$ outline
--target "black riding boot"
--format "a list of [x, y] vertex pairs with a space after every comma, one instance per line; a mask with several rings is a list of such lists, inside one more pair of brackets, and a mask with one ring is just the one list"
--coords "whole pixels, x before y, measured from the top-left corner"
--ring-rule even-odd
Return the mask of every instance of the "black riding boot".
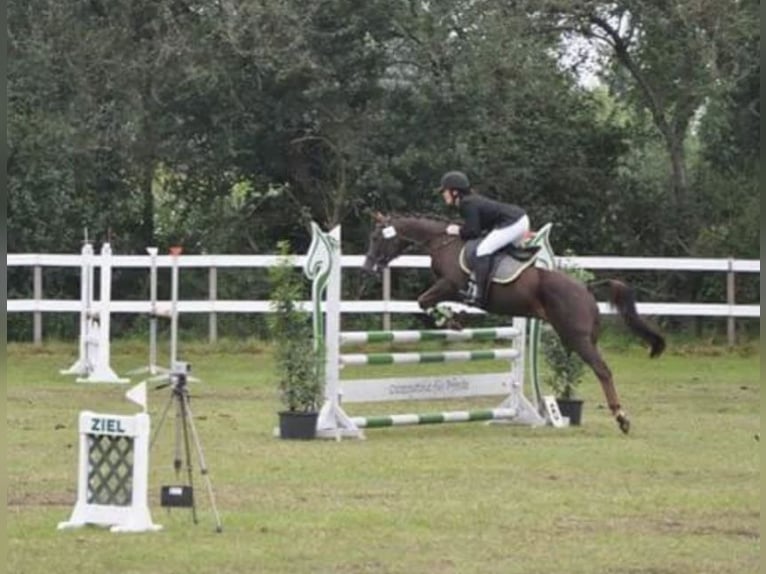
[[476, 283], [476, 289], [475, 298], [469, 303], [478, 307], [485, 307], [488, 301], [488, 295], [490, 284], [490, 278], [492, 267], [493, 254], [478, 257], [474, 266], [474, 272]]

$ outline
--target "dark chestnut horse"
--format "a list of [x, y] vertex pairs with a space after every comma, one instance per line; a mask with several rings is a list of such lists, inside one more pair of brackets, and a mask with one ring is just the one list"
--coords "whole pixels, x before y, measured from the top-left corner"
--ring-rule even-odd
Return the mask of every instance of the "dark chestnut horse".
[[[592, 369], [600, 382], [609, 408], [623, 433], [629, 433], [630, 421], [620, 404], [610, 370], [597, 348], [599, 329], [599, 312], [596, 300], [586, 286], [563, 272], [530, 266], [512, 283], [493, 283], [490, 289], [486, 310], [491, 313], [509, 316], [522, 316], [544, 320], [552, 326], [567, 349], [578, 354]], [[376, 214], [376, 224], [371, 234], [363, 269], [373, 272], [381, 271], [393, 259], [412, 248], [427, 252], [431, 259], [431, 269], [436, 277], [436, 282], [418, 297], [419, 307], [432, 316], [438, 302], [462, 300], [459, 292], [467, 287], [468, 277], [459, 264], [459, 255], [464, 244], [460, 238], [446, 234], [447, 221], [420, 217]], [[626, 284], [615, 280], [607, 280], [611, 293], [611, 301], [629, 328], [651, 346], [650, 357], [660, 356], [665, 347], [664, 338], [641, 319], [637, 314], [633, 292]], [[459, 324], [451, 318], [446, 325], [452, 328], [460, 328]]]

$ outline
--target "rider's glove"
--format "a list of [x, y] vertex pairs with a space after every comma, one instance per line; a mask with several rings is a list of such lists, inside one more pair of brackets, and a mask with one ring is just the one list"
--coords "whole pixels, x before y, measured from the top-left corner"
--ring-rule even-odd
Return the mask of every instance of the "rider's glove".
[[459, 235], [460, 233], [460, 226], [456, 224], [449, 224], [446, 229], [446, 234], [451, 235]]

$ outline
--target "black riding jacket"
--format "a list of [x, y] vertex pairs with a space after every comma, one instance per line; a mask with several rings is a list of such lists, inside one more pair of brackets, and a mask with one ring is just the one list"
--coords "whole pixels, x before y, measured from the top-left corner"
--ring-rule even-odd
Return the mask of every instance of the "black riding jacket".
[[460, 237], [464, 240], [480, 237], [483, 232], [513, 224], [527, 213], [517, 205], [496, 201], [475, 193], [463, 195], [459, 204], [459, 211], [464, 221], [460, 229]]

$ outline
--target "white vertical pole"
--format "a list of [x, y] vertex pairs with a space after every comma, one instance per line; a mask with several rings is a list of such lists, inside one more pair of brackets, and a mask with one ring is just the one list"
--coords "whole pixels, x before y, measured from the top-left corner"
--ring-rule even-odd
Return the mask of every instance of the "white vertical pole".
[[[383, 271], [383, 280], [382, 284], [383, 294], [383, 300], [387, 303], [389, 303], [391, 299], [391, 268], [387, 265]], [[383, 330], [387, 331], [391, 329], [391, 315], [389, 312], [385, 312], [383, 316]]]
[[148, 488], [149, 454], [150, 420], [148, 413], [139, 413], [134, 416], [136, 423], [136, 428], [133, 448], [134, 466], [132, 478], [133, 478], [131, 505], [132, 512], [126, 524], [113, 527], [113, 531], [117, 532], [124, 531], [152, 531], [161, 529], [161, 527], [153, 524], [148, 507]]
[[98, 357], [97, 347], [100, 341], [99, 337], [100, 333], [98, 325], [95, 289], [95, 277], [96, 273], [95, 262], [95, 253], [91, 244], [87, 257], [88, 262], [87, 266], [86, 301], [85, 311], [84, 350], [83, 355], [84, 367], [81, 374], [84, 376], [91, 374], [95, 368]]
[[325, 400], [331, 403], [334, 407], [338, 405], [339, 381], [339, 352], [340, 318], [341, 282], [341, 257], [340, 253], [341, 227], [337, 226], [327, 234], [334, 240], [331, 249], [331, 267], [326, 296], [325, 309], [325, 336], [326, 362], [325, 371], [326, 375], [325, 394]]
[[727, 303], [729, 307], [729, 313], [727, 319], [727, 341], [729, 348], [734, 347], [736, 340], [736, 330], [735, 319], [733, 313], [733, 307], [736, 302], [735, 297], [736, 297], [735, 282], [735, 275], [733, 269], [733, 258], [729, 257], [728, 262], [728, 268], [726, 282], [726, 287]]
[[[214, 265], [209, 268], [209, 300], [213, 302], [217, 301], [217, 269]], [[217, 315], [215, 311], [211, 311], [209, 315], [209, 343], [214, 345], [217, 341]]]
[[157, 263], [158, 247], [149, 247], [146, 249], [150, 257], [150, 322], [149, 335], [150, 343], [148, 372], [152, 375], [157, 374], [157, 330], [158, 326], [157, 309]]
[[[512, 384], [518, 384], [522, 394], [523, 394], [526, 381], [526, 350], [527, 328], [527, 321], [523, 318], [517, 317], [513, 319], [512, 325], [519, 331], [520, 335], [512, 340], [512, 347], [519, 351], [519, 355], [516, 359], [511, 361]], [[537, 396], [533, 400], [537, 405]]]
[[101, 250], [100, 290], [99, 311], [99, 322], [100, 336], [98, 352], [98, 364], [108, 366], [110, 361], [110, 313], [111, 291], [111, 281], [112, 273], [111, 262], [112, 250], [109, 243], [104, 243]]
[[[43, 294], [43, 282], [42, 267], [39, 265], [35, 265], [33, 271], [33, 294], [36, 305], [42, 300]], [[42, 344], [43, 334], [43, 323], [42, 312], [38, 310], [33, 313], [33, 341], [35, 346], [39, 346]]]
[[516, 317], [513, 321], [513, 325], [520, 333], [516, 338], [518, 342], [512, 347], [520, 352], [514, 362], [512, 359], [510, 390], [509, 396], [500, 404], [498, 408], [508, 408], [514, 411], [513, 419], [490, 420], [490, 424], [506, 424], [515, 422], [521, 424], [533, 426], [540, 426], [545, 424], [546, 420], [541, 411], [540, 401], [536, 394], [532, 402], [525, 396], [526, 368], [526, 353], [527, 319]]
[[178, 343], [177, 339], [178, 327], [178, 308], [179, 286], [179, 256], [182, 252], [182, 247], [172, 247], [170, 251], [172, 258], [171, 298], [171, 328], [170, 368], [172, 372], [177, 362], [177, 349]]
[[150, 282], [149, 286], [150, 296], [149, 323], [149, 361], [148, 366], [139, 368], [128, 372], [131, 375], [147, 372], [152, 376], [166, 371], [166, 369], [159, 367], [157, 363], [157, 356], [158, 352], [157, 341], [159, 314], [157, 296], [158, 274], [157, 256], [159, 251], [157, 247], [147, 247], [146, 250], [150, 257], [150, 273], [149, 278]]
[[88, 484], [90, 471], [89, 464], [83, 463], [89, 460], [89, 445], [87, 435], [84, 431], [87, 422], [93, 414], [89, 411], [81, 411], [78, 421], [79, 439], [78, 488], [78, 495], [77, 506], [79, 507], [87, 505], [87, 500]]
[[90, 242], [86, 242], [81, 249], [81, 297], [80, 320], [80, 328], [78, 358], [72, 366], [59, 372], [66, 374], [84, 376], [90, 372], [92, 360], [88, 359], [88, 345], [90, 316], [93, 299], [93, 284], [94, 280], [93, 269], [93, 247]]

